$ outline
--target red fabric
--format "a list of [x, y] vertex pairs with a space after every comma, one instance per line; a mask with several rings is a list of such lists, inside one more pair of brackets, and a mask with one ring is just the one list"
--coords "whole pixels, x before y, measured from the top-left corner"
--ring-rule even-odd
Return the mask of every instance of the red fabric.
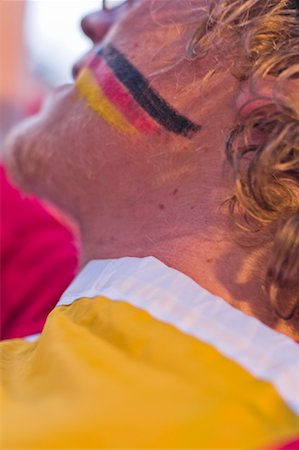
[[299, 450], [299, 438], [287, 444], [282, 447], [280, 447], [276, 450]]
[[75, 276], [77, 267], [77, 252], [72, 232], [54, 218], [37, 199], [25, 196], [12, 186], [6, 176], [4, 169], [0, 166], [1, 206], [1, 226], [0, 230], [1, 246], [0, 262], [1, 266], [0, 306], [1, 310], [1, 339], [21, 337], [37, 333], [41, 331], [47, 316], [59, 300], [60, 296]]

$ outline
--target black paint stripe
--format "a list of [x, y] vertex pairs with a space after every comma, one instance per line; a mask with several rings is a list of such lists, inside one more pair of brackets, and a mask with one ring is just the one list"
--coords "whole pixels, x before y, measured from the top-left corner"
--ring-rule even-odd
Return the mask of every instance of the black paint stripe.
[[157, 122], [171, 132], [184, 136], [191, 137], [202, 128], [200, 125], [195, 124], [187, 118], [181, 115], [172, 108], [155, 90], [150, 87], [149, 83], [141, 73], [112, 45], [108, 45], [100, 50], [97, 54], [103, 57], [108, 65], [122, 84], [126, 86], [134, 98], [143, 109]]

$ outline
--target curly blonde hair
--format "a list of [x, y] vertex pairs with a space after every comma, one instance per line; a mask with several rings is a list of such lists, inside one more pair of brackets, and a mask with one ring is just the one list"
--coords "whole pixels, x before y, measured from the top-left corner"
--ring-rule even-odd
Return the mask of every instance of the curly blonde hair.
[[221, 0], [212, 2], [206, 22], [201, 24], [194, 34], [187, 50], [190, 56], [194, 58], [225, 39], [228, 34], [241, 36], [243, 57], [240, 61], [240, 38], [231, 41], [236, 42], [231, 50], [236, 53], [231, 71], [241, 81], [247, 81], [252, 87], [258, 79], [270, 77], [274, 80], [272, 94], [266, 103], [256, 108], [248, 115], [240, 114], [238, 123], [227, 140], [226, 153], [234, 173], [235, 191], [229, 202], [229, 209], [239, 224], [254, 232], [267, 231], [263, 235], [271, 236], [271, 253], [269, 257], [265, 283], [265, 289], [272, 304], [278, 314], [286, 320], [292, 318], [299, 305], [299, 66], [299, 1], [275, 0]]

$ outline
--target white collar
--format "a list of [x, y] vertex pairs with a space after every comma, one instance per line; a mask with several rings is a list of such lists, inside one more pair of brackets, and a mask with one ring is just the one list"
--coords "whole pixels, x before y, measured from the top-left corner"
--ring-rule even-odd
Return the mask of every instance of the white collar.
[[292, 409], [299, 415], [299, 345], [287, 337], [269, 328], [256, 319], [247, 315], [232, 307], [220, 298], [214, 296], [185, 275], [165, 265], [154, 257], [138, 258], [127, 257], [119, 259], [91, 261], [83, 270], [64, 293], [57, 305], [66, 305], [81, 297], [88, 297], [105, 296], [112, 300], [122, 300], [146, 311], [158, 320], [171, 324], [185, 333], [189, 334], [211, 345], [227, 357], [236, 362], [256, 377], [266, 380], [272, 383]]

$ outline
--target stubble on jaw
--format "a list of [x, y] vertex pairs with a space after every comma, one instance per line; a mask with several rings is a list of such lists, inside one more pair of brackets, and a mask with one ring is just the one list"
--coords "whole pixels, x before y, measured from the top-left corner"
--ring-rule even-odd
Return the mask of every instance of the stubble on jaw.
[[20, 187], [25, 192], [47, 197], [47, 186], [51, 185], [51, 179], [55, 176], [55, 172], [61, 172], [61, 178], [64, 178], [61, 169], [63, 160], [71, 157], [70, 151], [65, 151], [70, 146], [72, 141], [79, 142], [80, 131], [86, 125], [86, 121], [85, 117], [79, 116], [74, 99], [75, 92], [72, 87], [73, 92], [70, 96], [67, 92], [67, 96], [58, 101], [53, 103], [52, 97], [56, 98], [58, 94], [52, 94], [46, 99], [40, 112], [36, 115], [25, 119], [13, 128], [7, 137], [4, 146], [4, 163], [7, 168], [12, 181]]
[[36, 170], [36, 163], [32, 157], [30, 157], [30, 148], [35, 145], [32, 143], [37, 139], [33, 136], [26, 137], [25, 128], [29, 127], [32, 119], [27, 119], [25, 122], [18, 125], [10, 132], [5, 141], [4, 146], [4, 163], [13, 182], [19, 186], [22, 190], [26, 191], [30, 190], [28, 180], [30, 180], [32, 174], [34, 174]]

